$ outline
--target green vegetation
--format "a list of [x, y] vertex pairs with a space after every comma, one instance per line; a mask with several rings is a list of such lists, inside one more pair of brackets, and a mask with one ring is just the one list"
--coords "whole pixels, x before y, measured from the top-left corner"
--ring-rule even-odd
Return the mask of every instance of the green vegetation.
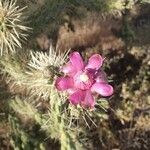
[[[150, 64], [150, 42], [149, 38], [150, 24], [150, 5], [148, 0], [131, 1], [127, 0], [36, 0], [17, 0], [1, 0], [0, 3], [0, 102], [0, 149], [5, 150], [9, 150], [13, 149], [18, 150], [44, 150], [55, 149], [68, 150], [109, 149], [125, 149], [148, 150], [150, 147], [149, 130], [150, 124], [150, 98], [149, 94]], [[98, 97], [96, 109], [92, 111], [71, 105], [67, 100], [67, 94], [58, 92], [55, 87], [55, 79], [60, 75], [59, 68], [67, 61], [69, 53], [75, 50], [79, 51], [86, 59], [93, 53], [99, 53], [106, 58], [105, 60], [104, 69], [108, 75], [109, 80], [115, 89], [113, 96], [106, 98]]]

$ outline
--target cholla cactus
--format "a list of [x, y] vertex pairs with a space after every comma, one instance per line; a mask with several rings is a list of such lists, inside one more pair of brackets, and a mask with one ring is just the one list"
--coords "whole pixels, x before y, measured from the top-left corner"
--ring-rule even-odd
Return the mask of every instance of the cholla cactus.
[[60, 53], [55, 49], [51, 46], [49, 50], [49, 53], [39, 52], [31, 52], [31, 59], [29, 63], [28, 64], [29, 71], [25, 73], [29, 74], [28, 75], [30, 80], [27, 81], [28, 87], [29, 88], [31, 89], [31, 92], [33, 96], [37, 95], [47, 100], [51, 92], [51, 89], [54, 88], [54, 83], [53, 85], [54, 78], [56, 74], [59, 74], [59, 70], [58, 70], [61, 65], [64, 64], [67, 58], [69, 51], [69, 50], [64, 53]]
[[44, 114], [40, 114], [42, 113], [36, 108], [31, 103], [27, 102], [27, 99], [23, 100], [18, 97], [15, 98], [15, 100], [11, 100], [10, 103], [10, 107], [15, 111], [21, 115], [25, 116], [28, 118], [35, 120], [41, 127], [41, 129], [45, 131], [48, 136], [50, 135], [51, 137], [52, 138], [60, 141], [61, 145], [61, 150], [72, 149], [74, 150], [81, 149], [81, 146], [82, 147], [77, 138], [77, 130], [76, 130], [70, 129], [67, 123], [70, 120], [66, 120], [66, 116], [65, 115], [61, 110], [63, 102], [65, 97], [59, 95], [57, 91], [54, 89], [52, 89], [52, 91], [50, 95], [51, 102], [48, 113]]
[[[60, 66], [66, 61], [69, 51], [69, 50], [65, 53], [61, 53], [61, 54], [55, 49], [51, 47], [50, 48], [49, 53], [39, 52], [30, 52], [30, 54], [29, 55], [27, 50], [25, 53], [22, 49], [20, 56], [20, 53], [16, 53], [9, 55], [5, 55], [0, 61], [1, 65], [3, 66], [1, 70], [2, 70], [3, 73], [7, 74], [7, 82], [11, 81], [12, 86], [10, 87], [14, 88], [14, 85], [21, 86], [25, 88], [30, 94], [31, 97], [36, 96], [38, 101], [39, 98], [42, 98], [46, 100], [48, 99], [52, 88], [54, 88], [54, 84], [53, 83], [55, 76], [55, 75], [59, 73], [58, 68]], [[27, 59], [30, 58], [30, 60]]]
[[27, 35], [26, 32], [31, 29], [30, 28], [23, 25], [23, 17], [22, 13], [25, 8], [19, 8], [19, 6], [16, 6], [16, 0], [1, 0], [0, 3], [0, 53], [1, 53], [0, 55], [4, 54], [2, 53], [4, 52], [8, 53], [10, 51], [14, 52], [17, 46], [21, 48], [21, 42], [22, 40], [26, 40]]
[[30, 67], [40, 71], [44, 71], [46, 68], [51, 66], [55, 67], [59, 67], [64, 64], [68, 56], [68, 54], [70, 50], [66, 51], [65, 53], [61, 53], [57, 50], [55, 49], [51, 46], [50, 45], [49, 53], [48, 54], [43, 52], [31, 52], [31, 60], [29, 64]]
[[150, 1], [148, 0], [140, 0], [141, 3], [150, 3]]
[[[23, 101], [20, 95], [14, 100], [10, 101], [11, 108], [19, 114], [23, 115], [36, 121], [45, 132], [48, 136], [59, 141], [61, 146], [61, 150], [71, 149], [75, 150], [82, 149], [83, 145], [81, 141], [80, 133], [83, 132], [85, 136], [81, 138], [84, 139], [86, 135], [84, 131], [88, 127], [97, 126], [96, 119], [99, 115], [102, 119], [102, 111], [96, 107], [102, 106], [100, 108], [107, 106], [100, 100], [98, 100], [98, 95], [91, 89], [92, 87], [100, 94], [104, 96], [110, 96], [113, 92], [113, 88], [108, 84], [106, 76], [104, 72], [100, 69], [103, 63], [103, 58], [98, 54], [93, 55], [89, 60], [87, 64], [83, 61], [78, 52], [74, 52], [69, 55], [69, 60], [70, 61], [66, 62], [68, 55], [69, 51], [60, 54], [57, 50], [51, 47], [49, 53], [39, 52], [31, 52], [29, 56], [27, 57], [23, 50], [18, 53], [14, 53], [10, 55], [4, 55], [0, 61], [2, 67], [2, 71], [6, 73], [11, 82], [15, 85], [19, 85], [21, 88], [25, 89], [30, 92], [23, 95]], [[72, 103], [75, 101], [71, 101], [70, 97], [67, 91], [62, 92], [57, 90], [65, 88], [70, 83], [63, 79], [69, 78], [74, 79], [73, 89], [76, 90], [81, 91], [82, 95], [78, 94], [78, 93], [73, 96], [77, 103]], [[83, 94], [87, 89], [91, 96]], [[18, 91], [14, 94], [17, 95]], [[38, 100], [34, 99], [38, 97]]]

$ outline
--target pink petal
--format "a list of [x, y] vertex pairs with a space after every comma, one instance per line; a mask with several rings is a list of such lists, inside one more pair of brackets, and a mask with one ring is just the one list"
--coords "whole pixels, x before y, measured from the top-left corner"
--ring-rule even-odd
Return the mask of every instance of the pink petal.
[[70, 76], [74, 76], [75, 75], [77, 71], [75, 67], [69, 62], [64, 66], [61, 68], [63, 69], [61, 69], [63, 73], [69, 75]]
[[[92, 86], [93, 80], [93, 76], [88, 72], [78, 71], [80, 72], [76, 73], [77, 74], [73, 77], [74, 81], [74, 87], [78, 89], [86, 90], [90, 88]], [[88, 78], [88, 80], [87, 81], [83, 81], [80, 79], [82, 74], [85, 74]]]
[[84, 63], [82, 58], [80, 54], [78, 52], [75, 52], [71, 53], [69, 57], [70, 59], [70, 61], [73, 67], [76, 68], [77, 71], [81, 71], [84, 67]]
[[91, 91], [93, 91], [94, 93], [94, 91], [98, 93], [103, 96], [111, 96], [113, 93], [113, 87], [110, 85], [106, 83], [97, 83], [93, 84], [93, 85], [91, 89]]
[[97, 70], [102, 66], [103, 62], [104, 59], [100, 56], [102, 55], [96, 54], [95, 54], [90, 57], [87, 65], [86, 68], [96, 69]]
[[99, 82], [100, 84], [100, 82], [107, 83], [108, 82], [106, 74], [103, 70], [101, 70], [95, 75], [97, 76], [95, 80], [97, 81], [95, 82]]
[[69, 94], [70, 95], [76, 92], [78, 90], [75, 88], [69, 88], [67, 91]]
[[58, 90], [63, 91], [68, 89], [72, 87], [73, 87], [73, 79], [69, 77], [61, 77], [57, 78], [55, 85]]
[[69, 98], [70, 102], [74, 105], [80, 104], [81, 102], [82, 101], [83, 101], [85, 96], [85, 92], [81, 90], [76, 91], [75, 93], [71, 94]]
[[91, 92], [92, 91], [87, 90], [85, 94], [84, 101], [81, 102], [81, 105], [84, 107], [88, 107], [93, 108], [95, 104], [95, 101], [93, 96]]

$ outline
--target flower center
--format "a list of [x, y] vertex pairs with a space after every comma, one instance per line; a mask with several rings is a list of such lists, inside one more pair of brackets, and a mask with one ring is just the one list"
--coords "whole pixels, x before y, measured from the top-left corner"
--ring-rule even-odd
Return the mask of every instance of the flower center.
[[81, 74], [79, 78], [80, 78], [81, 81], [85, 82], [89, 80], [88, 74], [87, 76], [84, 72], [83, 74]]

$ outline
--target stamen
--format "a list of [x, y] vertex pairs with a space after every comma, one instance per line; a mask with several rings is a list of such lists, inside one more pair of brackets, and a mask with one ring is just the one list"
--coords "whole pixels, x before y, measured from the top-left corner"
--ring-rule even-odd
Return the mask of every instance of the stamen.
[[87, 76], [84, 72], [83, 74], [81, 74], [79, 78], [80, 78], [81, 81], [85, 82], [89, 80], [88, 74]]

